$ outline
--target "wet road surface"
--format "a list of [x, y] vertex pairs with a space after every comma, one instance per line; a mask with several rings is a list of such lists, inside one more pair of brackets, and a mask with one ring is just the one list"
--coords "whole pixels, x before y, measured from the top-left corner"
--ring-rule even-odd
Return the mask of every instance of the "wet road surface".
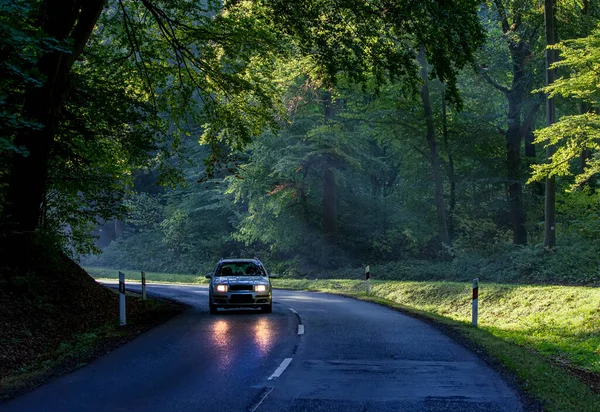
[[[474, 355], [431, 326], [382, 306], [328, 294], [274, 290], [273, 314], [266, 314], [252, 310], [220, 310], [217, 315], [209, 315], [206, 287], [179, 285], [148, 285], [149, 293], [178, 300], [190, 305], [191, 309], [88, 365], [13, 401], [0, 405], [0, 411], [236, 411], [263, 412], [292, 411], [520, 411], [521, 407], [517, 394], [492, 370]], [[128, 285], [131, 290], [140, 286]]]

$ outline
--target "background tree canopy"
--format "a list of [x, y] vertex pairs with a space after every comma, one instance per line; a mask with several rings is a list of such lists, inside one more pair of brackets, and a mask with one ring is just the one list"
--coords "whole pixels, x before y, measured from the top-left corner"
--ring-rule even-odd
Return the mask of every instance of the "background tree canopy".
[[[367, 264], [381, 264], [381, 272], [407, 277], [469, 278], [474, 272], [505, 280], [596, 282], [600, 276], [597, 263], [600, 205], [598, 191], [598, 4], [594, 1], [557, 4], [560, 61], [554, 66], [560, 80], [544, 89], [543, 9], [539, 2], [516, 0], [482, 2], [306, 0], [292, 3], [278, 0], [217, 2], [129, 0], [91, 1], [43, 0], [10, 0], [0, 5], [0, 194], [3, 237], [41, 232], [74, 256], [85, 256], [84, 264], [151, 270], [201, 272], [220, 257], [258, 255], [286, 274], [322, 276]], [[558, 247], [550, 252], [542, 248], [544, 214], [542, 177], [558, 175], [557, 223]], [[544, 129], [541, 113], [546, 92], [556, 97], [559, 123]], [[558, 147], [549, 164], [540, 150], [545, 141]]]

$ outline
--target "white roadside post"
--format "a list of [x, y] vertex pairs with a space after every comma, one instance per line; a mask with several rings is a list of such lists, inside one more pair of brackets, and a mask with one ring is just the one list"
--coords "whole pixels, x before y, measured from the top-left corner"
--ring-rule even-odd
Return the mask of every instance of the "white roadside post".
[[125, 275], [121, 272], [119, 272], [119, 295], [120, 317], [120, 325], [122, 326], [126, 325], [126, 315], [125, 282]]
[[144, 271], [141, 271], [142, 290], [142, 300], [146, 300], [146, 275]]
[[370, 266], [366, 266], [365, 268], [365, 272], [366, 286], [367, 295], [370, 295]]
[[478, 300], [479, 278], [474, 278], [472, 284], [472, 325], [476, 327], [477, 327], [478, 321]]

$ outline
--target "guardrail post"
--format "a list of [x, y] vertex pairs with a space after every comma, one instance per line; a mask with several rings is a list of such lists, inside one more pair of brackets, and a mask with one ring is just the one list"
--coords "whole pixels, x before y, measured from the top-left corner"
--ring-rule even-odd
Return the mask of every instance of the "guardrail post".
[[370, 295], [370, 266], [366, 266], [365, 269], [366, 288], [367, 295]]
[[119, 296], [120, 318], [120, 325], [125, 327], [126, 323], [126, 305], [125, 276], [123, 272], [119, 272]]
[[142, 290], [142, 300], [146, 300], [146, 275], [144, 271], [141, 271]]
[[477, 328], [478, 320], [478, 298], [479, 280], [478, 278], [474, 278], [472, 284], [472, 325]]

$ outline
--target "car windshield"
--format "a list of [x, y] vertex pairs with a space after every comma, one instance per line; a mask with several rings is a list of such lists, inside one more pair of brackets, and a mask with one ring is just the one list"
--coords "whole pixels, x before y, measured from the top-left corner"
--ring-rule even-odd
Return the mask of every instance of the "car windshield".
[[217, 276], [265, 276], [263, 269], [254, 262], [228, 262], [221, 264], [217, 271]]

